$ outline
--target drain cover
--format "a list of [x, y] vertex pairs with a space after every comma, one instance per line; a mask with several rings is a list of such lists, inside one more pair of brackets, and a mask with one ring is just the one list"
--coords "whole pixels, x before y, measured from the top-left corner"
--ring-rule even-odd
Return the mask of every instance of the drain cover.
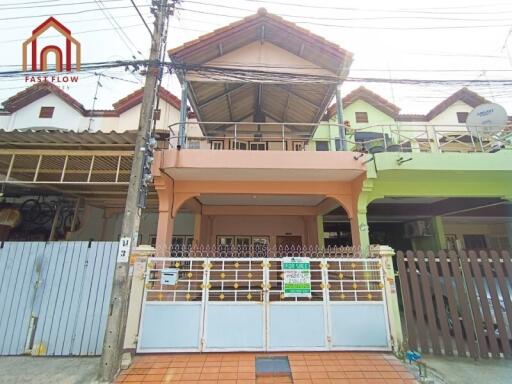
[[256, 376], [287, 376], [291, 375], [291, 370], [288, 358], [287, 356], [268, 356], [264, 357], [256, 357]]

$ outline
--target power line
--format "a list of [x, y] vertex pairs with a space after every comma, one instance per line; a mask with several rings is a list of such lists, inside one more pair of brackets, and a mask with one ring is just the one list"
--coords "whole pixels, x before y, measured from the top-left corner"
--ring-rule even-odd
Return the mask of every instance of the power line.
[[[93, 4], [96, 2], [94, 1], [87, 1], [72, 3], [59, 1], [57, 4], [47, 5], [38, 5], [22, 6], [18, 6], [10, 8], [1, 8], [5, 5], [0, 5], [0, 10], [4, 11], [7, 10], [19, 10], [23, 9], [44, 8], [54, 7], [82, 5]], [[106, 2], [121, 2], [125, 0], [123, 0], [103, 0]], [[23, 5], [29, 4], [24, 2]]]
[[[509, 5], [509, 3], [499, 3], [480, 5], [482, 4], [476, 5], [457, 6], [445, 7], [423, 8], [394, 8], [386, 9], [364, 8], [325, 6], [315, 4], [314, 6], [301, 3], [292, 3], [275, 1], [255, 0], [243, 0], [252, 3], [261, 3], [296, 7], [318, 9], [325, 9], [330, 11], [335, 10], [366, 12], [400, 12], [423, 13], [434, 13], [430, 11], [433, 10], [437, 11], [444, 9], [460, 9], [481, 8], [487, 6], [487, 7], [497, 5]], [[467, 13], [465, 12], [458, 11], [456, 12], [441, 12], [444, 13]], [[478, 14], [485, 13], [485, 11], [478, 11]], [[496, 11], [495, 13], [500, 13], [502, 12]]]
[[[17, 16], [12, 17], [0, 18], [0, 21], [15, 20], [25, 19], [38, 18], [54, 16], [59, 16], [70, 15], [81, 14], [91, 12], [97, 12], [101, 10], [97, 8], [93, 8], [95, 9], [77, 10], [70, 12], [55, 13], [49, 14], [39, 15]], [[132, 8], [132, 6], [120, 6], [116, 7], [111, 7], [105, 8], [110, 10], [119, 9], [125, 9]], [[146, 5], [142, 5], [142, 6], [147, 7]]]
[[[358, 20], [371, 20], [394, 19], [420, 19], [435, 20], [458, 21], [509, 21], [511, 18], [489, 19], [470, 19], [466, 18], [440, 17], [439, 15], [427, 16], [417, 16], [413, 15], [407, 16], [381, 16], [383, 15], [368, 17], [357, 17], [353, 16], [346, 18], [315, 16], [308, 16], [285, 14], [278, 14], [282, 17], [301, 18], [319, 20], [347, 21]], [[220, 8], [237, 10], [241, 11], [254, 12], [254, 9], [242, 8], [229, 5], [210, 3], [192, 0], [187, 0], [187, 3], [203, 5], [210, 7], [215, 7]], [[497, 12], [497, 14], [501, 15], [512, 12], [512, 11]], [[315, 7], [307, 6], [313, 10]]]
[[104, 9], [105, 7], [102, 0], [95, 0], [98, 6], [102, 11], [102, 12], [106, 17], [109, 22], [113, 27], [116, 33], [119, 37], [128, 50], [132, 53], [132, 56], [135, 60], [135, 55], [129, 45], [130, 43], [132, 46], [141, 57], [142, 53], [140, 51], [129, 37], [124, 30], [117, 21], [111, 14], [108, 10]]
[[150, 35], [152, 38], [153, 40], [153, 33], [146, 22], [146, 21], [143, 16], [138, 7], [134, 1], [135, 0], [130, 0], [132, 4], [139, 16], [143, 22]]
[[[468, 25], [446, 26], [432, 26], [400, 27], [372, 26], [338, 25], [306, 21], [294, 21], [295, 24], [317, 25], [317, 26], [338, 28], [343, 29], [357, 29], [380, 30], [394, 30], [398, 31], [405, 30], [414, 30], [457, 29], [480, 28], [487, 28], [508, 27], [510, 24], [481, 25]], [[203, 14], [211, 16], [216, 16], [240, 19], [244, 18], [247, 16], [235, 15], [230, 15], [203, 11], [186, 8], [181, 7], [176, 9], [180, 10], [195, 13]], [[287, 16], [298, 18], [306, 19], [309, 17], [297, 16]], [[319, 17], [317, 20], [321, 20]]]

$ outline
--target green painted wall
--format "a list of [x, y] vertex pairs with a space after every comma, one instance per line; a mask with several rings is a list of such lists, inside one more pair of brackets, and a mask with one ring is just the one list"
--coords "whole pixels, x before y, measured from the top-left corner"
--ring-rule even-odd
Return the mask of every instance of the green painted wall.
[[[367, 206], [374, 200], [386, 197], [491, 197], [512, 200], [512, 151], [501, 151], [495, 154], [485, 153], [380, 153], [367, 163], [367, 179], [363, 182], [362, 191], [359, 196], [358, 203], [358, 216], [361, 220], [365, 220]], [[444, 231], [440, 218], [434, 218], [434, 230], [435, 236], [431, 238], [415, 239], [415, 249], [445, 248]], [[366, 248], [369, 244], [369, 237], [367, 232], [360, 232], [362, 246]], [[372, 159], [371, 155], [366, 158]]]
[[[344, 121], [349, 121], [351, 127], [357, 129], [368, 128], [368, 131], [374, 131], [369, 127], [376, 125], [395, 125], [395, 120], [363, 100], [357, 100], [344, 109]], [[335, 143], [335, 139], [339, 137], [337, 122], [337, 117], [333, 116], [328, 122], [323, 122], [317, 129], [312, 139], [309, 143], [308, 148], [314, 151], [315, 147], [315, 141], [329, 141], [329, 148], [332, 152], [336, 150]], [[355, 112], [367, 112], [368, 116], [368, 123], [356, 123]], [[349, 149], [352, 147], [354, 142], [353, 135], [348, 134], [347, 139], [349, 142]], [[389, 128], [378, 127], [377, 132], [389, 132]]]

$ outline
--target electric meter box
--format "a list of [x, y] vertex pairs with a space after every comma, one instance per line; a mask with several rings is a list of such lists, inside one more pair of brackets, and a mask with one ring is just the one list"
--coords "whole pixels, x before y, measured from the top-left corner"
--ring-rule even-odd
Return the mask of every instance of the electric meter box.
[[179, 275], [179, 269], [173, 268], [169, 269], [163, 269], [161, 272], [161, 285], [176, 285]]

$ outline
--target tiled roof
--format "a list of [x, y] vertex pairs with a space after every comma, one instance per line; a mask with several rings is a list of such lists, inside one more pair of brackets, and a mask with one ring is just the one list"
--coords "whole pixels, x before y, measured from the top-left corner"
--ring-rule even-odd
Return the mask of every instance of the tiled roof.
[[481, 96], [465, 87], [463, 87], [436, 106], [432, 110], [428, 112], [426, 116], [429, 121], [441, 113], [457, 101], [462, 101], [467, 104], [473, 108], [481, 104], [490, 103], [490, 101]]
[[[359, 87], [348, 94], [343, 98], [343, 107], [345, 108], [353, 103], [358, 100], [362, 100], [373, 106], [391, 117], [396, 118], [400, 110], [400, 108], [377, 94], [368, 89], [363, 86]], [[336, 115], [336, 104], [332, 104], [328, 109], [326, 113], [326, 118], [329, 119]]]
[[[441, 113], [457, 101], [462, 101], [472, 107], [475, 107], [482, 104], [491, 102], [490, 101], [465, 87], [456, 92], [436, 106], [429, 112], [425, 115], [419, 114], [399, 114], [400, 108], [373, 92], [362, 86], [346, 95], [343, 99], [343, 107], [345, 108], [357, 100], [361, 99], [392, 117], [397, 121], [410, 122], [428, 122]], [[328, 109], [326, 113], [325, 119], [329, 120], [336, 115], [336, 104], [332, 104]]]
[[[144, 90], [145, 89], [141, 88], [114, 103], [113, 105], [116, 112], [118, 113], [122, 113], [135, 106], [142, 102], [143, 94]], [[159, 95], [161, 99], [172, 105], [177, 109], [180, 109], [181, 105], [180, 99], [164, 88], [160, 87], [159, 91]]]
[[[128, 130], [120, 132], [113, 131], [109, 132], [98, 131], [94, 132], [86, 131], [79, 132], [60, 129], [23, 129], [8, 131], [0, 129], [0, 148], [30, 148], [35, 146], [38, 148], [59, 144], [66, 147], [80, 147], [87, 148], [112, 146], [119, 149], [121, 147], [132, 148], [136, 141], [137, 130]], [[168, 139], [168, 131], [160, 130], [155, 132], [157, 140], [164, 140]]]
[[199, 45], [203, 46], [207, 45], [214, 40], [216, 41], [226, 37], [231, 34], [245, 29], [251, 25], [257, 25], [257, 23], [266, 20], [273, 21], [286, 29], [288, 33], [300, 35], [304, 40], [308, 40], [330, 53], [343, 58], [348, 57], [351, 61], [353, 54], [345, 50], [338, 45], [329, 41], [322, 37], [313, 33], [310, 31], [267, 11], [265, 8], [261, 8], [254, 14], [208, 33], [175, 48], [168, 50], [168, 55], [172, 56], [184, 53]]
[[34, 85], [14, 95], [2, 103], [4, 109], [11, 113], [16, 111], [49, 94], [52, 93], [60, 98], [79, 112], [85, 115], [86, 111], [82, 104], [58, 87], [52, 83], [46, 81]]
[[416, 114], [399, 114], [396, 119], [397, 121], [410, 122], [427, 122], [428, 120], [426, 115]]
[[[9, 114], [14, 112], [49, 94], [53, 94], [57, 96], [84, 116], [116, 117], [127, 110], [142, 102], [143, 92], [142, 88], [121, 99], [114, 104], [114, 110], [86, 110], [83, 105], [67, 93], [52, 83], [50, 82], [41, 82], [25, 89], [11, 97], [2, 103], [4, 110], [0, 109], [0, 114]], [[180, 99], [167, 90], [161, 87], [159, 91], [159, 97], [179, 110], [181, 104]]]

